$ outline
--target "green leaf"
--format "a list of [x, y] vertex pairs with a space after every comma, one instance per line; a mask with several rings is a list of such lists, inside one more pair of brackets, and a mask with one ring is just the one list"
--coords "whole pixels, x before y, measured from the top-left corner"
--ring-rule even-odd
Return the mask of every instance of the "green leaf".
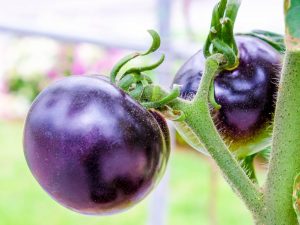
[[300, 4], [300, 0], [291, 0], [291, 7], [299, 6]]
[[291, 2], [291, 5], [286, 14], [286, 25], [288, 29], [290, 35], [295, 38], [300, 38], [300, 0], [295, 0]]

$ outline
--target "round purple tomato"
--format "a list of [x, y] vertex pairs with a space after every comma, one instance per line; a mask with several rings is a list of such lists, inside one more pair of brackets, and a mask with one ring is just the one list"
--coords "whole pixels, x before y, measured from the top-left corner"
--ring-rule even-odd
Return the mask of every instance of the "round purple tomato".
[[154, 116], [124, 92], [113, 85], [101, 76], [94, 77], [90, 76], [81, 77], [73, 76], [52, 84], [41, 93], [34, 102], [27, 116], [24, 133], [24, 149], [27, 162], [34, 176], [42, 187], [57, 201], [66, 207], [78, 212], [86, 214], [109, 214], [129, 208], [144, 198], [157, 183], [165, 170], [170, 151], [169, 144], [169, 138], [166, 123], [158, 114]]
[[[268, 44], [258, 38], [247, 36], [236, 36], [236, 40], [239, 51], [239, 66], [235, 69], [231, 71], [222, 71], [216, 77], [214, 82], [216, 102], [221, 105], [221, 109], [211, 111], [215, 123], [219, 131], [230, 146], [231, 150], [236, 151], [241, 151], [240, 155], [252, 153], [258, 151], [270, 144], [271, 123], [274, 111], [282, 57], [280, 53]], [[197, 91], [204, 69], [205, 58], [202, 51], [200, 50], [186, 62], [178, 72], [174, 80], [174, 84], [181, 85], [181, 97], [188, 100], [192, 100]], [[179, 132], [187, 139], [190, 139], [183, 129], [178, 125]]]

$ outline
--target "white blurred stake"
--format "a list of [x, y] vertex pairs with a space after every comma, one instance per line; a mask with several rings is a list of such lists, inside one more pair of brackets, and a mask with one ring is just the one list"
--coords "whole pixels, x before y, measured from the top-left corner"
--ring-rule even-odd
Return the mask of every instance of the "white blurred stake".
[[152, 194], [151, 197], [149, 207], [148, 216], [148, 225], [163, 225], [167, 224], [167, 216], [168, 202], [168, 198], [169, 178], [170, 172], [169, 168], [168, 168], [165, 174], [160, 183], [156, 188]]
[[[159, 184], [154, 191], [151, 196], [149, 207], [148, 216], [148, 225], [166, 225], [167, 223], [168, 202], [169, 192], [169, 186], [170, 170], [170, 166], [168, 165], [166, 172], [164, 176]], [[171, 143], [171, 153], [175, 148], [175, 130], [172, 125], [168, 123], [170, 129]]]
[[[172, 62], [168, 56], [168, 51], [170, 48], [170, 30], [171, 8], [171, 0], [157, 0], [156, 4], [156, 8], [158, 12], [158, 25], [159, 29], [158, 31], [161, 37], [162, 43], [162, 47], [167, 55], [165, 62], [161, 65], [157, 71], [158, 77], [157, 75], [158, 81], [163, 87], [168, 88], [172, 79], [170, 71], [171, 71]], [[169, 185], [170, 167], [168, 167], [166, 172], [160, 183], [154, 192], [153, 192], [150, 200], [148, 220], [147, 223], [149, 225], [165, 225], [167, 224], [168, 194]], [[170, 129], [171, 143], [171, 149], [175, 150], [175, 131], [171, 125], [172, 124], [168, 124]]]

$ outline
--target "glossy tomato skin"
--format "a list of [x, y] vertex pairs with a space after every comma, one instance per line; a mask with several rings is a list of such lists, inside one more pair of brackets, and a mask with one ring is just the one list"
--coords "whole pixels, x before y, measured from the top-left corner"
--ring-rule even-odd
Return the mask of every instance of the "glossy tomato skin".
[[170, 134], [166, 119], [158, 112], [156, 111], [151, 110], [149, 111], [156, 120], [160, 127], [164, 137], [166, 144], [167, 148], [170, 149], [171, 149]]
[[110, 83], [103, 77], [78, 77], [72, 76], [51, 85], [40, 94], [34, 102], [27, 116], [24, 133], [24, 149], [27, 162], [34, 176], [43, 188], [57, 201], [66, 207], [78, 212], [86, 214], [108, 214], [127, 209], [144, 198], [149, 191], [154, 187], [164, 172], [170, 151], [160, 125], [150, 113], [125, 93]]
[[[212, 112], [215, 123], [223, 135], [234, 141], [239, 141], [252, 138], [264, 128], [270, 125], [274, 110], [282, 58], [280, 53], [266, 43], [254, 37], [244, 36], [235, 36], [239, 51], [239, 66], [235, 69], [231, 71], [223, 71], [218, 74], [214, 81], [215, 89], [215, 98], [217, 102], [221, 107], [220, 111], [213, 110]], [[191, 100], [197, 91], [204, 68], [205, 59], [202, 51], [199, 51], [186, 62], [176, 75], [174, 80], [174, 84], [182, 85], [181, 93], [181, 97], [185, 99]]]

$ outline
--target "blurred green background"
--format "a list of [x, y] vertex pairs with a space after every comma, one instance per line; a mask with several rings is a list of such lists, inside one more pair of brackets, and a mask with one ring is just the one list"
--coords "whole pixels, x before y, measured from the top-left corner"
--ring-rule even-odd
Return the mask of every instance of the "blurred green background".
[[[23, 127], [21, 122], [8, 122], [0, 121], [0, 215], [0, 225], [97, 225], [101, 224], [106, 225], [142, 225], [147, 224], [149, 204], [149, 197], [128, 211], [117, 215], [101, 217], [89, 216], [81, 215], [68, 210], [59, 205], [48, 196], [35, 181], [28, 168], [23, 154], [22, 143], [22, 131]], [[252, 224], [250, 215], [245, 208], [241, 201], [235, 195], [218, 172], [216, 173], [214, 167], [210, 161], [204, 158], [198, 153], [182, 147], [173, 151], [169, 164], [170, 176], [168, 199], [167, 224], [172, 225], [206, 225], [215, 224], [215, 220], [222, 225], [245, 225]], [[213, 215], [212, 204], [215, 200], [216, 204], [215, 215]]]

